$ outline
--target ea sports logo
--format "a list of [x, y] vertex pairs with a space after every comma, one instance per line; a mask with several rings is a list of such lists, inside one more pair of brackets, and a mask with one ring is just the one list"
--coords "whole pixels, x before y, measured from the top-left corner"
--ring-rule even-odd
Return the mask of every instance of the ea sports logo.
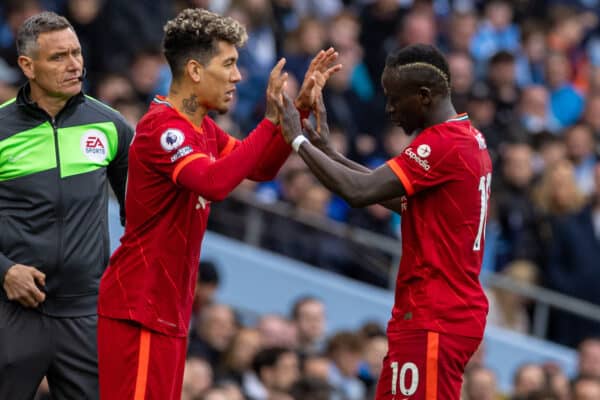
[[96, 129], [90, 129], [85, 132], [82, 136], [80, 142], [80, 146], [83, 153], [87, 158], [94, 162], [100, 162], [104, 161], [107, 157], [108, 151], [108, 141], [106, 135], [102, 132]]
[[431, 153], [431, 149], [429, 145], [425, 144], [420, 144], [417, 149], [417, 153], [420, 157], [425, 158], [427, 158]]

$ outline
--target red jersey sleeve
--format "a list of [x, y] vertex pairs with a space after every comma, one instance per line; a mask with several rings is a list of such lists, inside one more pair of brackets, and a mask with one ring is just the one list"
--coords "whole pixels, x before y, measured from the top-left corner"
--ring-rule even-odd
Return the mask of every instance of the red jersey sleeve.
[[141, 151], [138, 152], [141, 161], [149, 167], [153, 169], [177, 183], [177, 177], [185, 165], [196, 159], [210, 157], [209, 153], [205, 147], [199, 139], [201, 133], [194, 129], [185, 121], [174, 118], [169, 118], [156, 124], [146, 131], [143, 131], [137, 134], [135, 139], [136, 145]]
[[408, 147], [398, 156], [389, 160], [387, 164], [397, 176], [402, 183], [409, 196], [424, 190], [454, 179], [458, 170], [456, 159], [456, 152], [454, 143], [443, 135], [439, 130], [430, 128], [418, 135]]
[[239, 145], [239, 140], [231, 136], [220, 128], [216, 123], [209, 118], [208, 122], [214, 130], [216, 135], [218, 154], [218, 158], [221, 158], [231, 153], [234, 148]]

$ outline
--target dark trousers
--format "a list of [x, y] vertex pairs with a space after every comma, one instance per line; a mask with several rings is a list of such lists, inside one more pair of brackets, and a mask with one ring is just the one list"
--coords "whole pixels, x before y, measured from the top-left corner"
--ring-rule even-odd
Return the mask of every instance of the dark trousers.
[[31, 309], [24, 308], [17, 303], [0, 300], [0, 399], [21, 400], [29, 400], [34, 398], [37, 388], [45, 375], [47, 378], [52, 398], [57, 400], [78, 399], [84, 400], [98, 399], [98, 377], [96, 339], [97, 316], [66, 318], [49, 317]]

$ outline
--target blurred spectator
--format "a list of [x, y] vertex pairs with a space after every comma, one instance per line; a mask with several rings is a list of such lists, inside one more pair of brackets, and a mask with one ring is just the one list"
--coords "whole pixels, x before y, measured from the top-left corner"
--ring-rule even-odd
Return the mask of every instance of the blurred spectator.
[[194, 306], [194, 311], [199, 311], [204, 307], [214, 302], [214, 298], [219, 287], [220, 281], [220, 276], [216, 264], [212, 261], [200, 261], [199, 264], [198, 277], [195, 289]]
[[526, 399], [527, 396], [535, 392], [543, 390], [547, 385], [545, 373], [541, 365], [531, 363], [527, 363], [520, 366], [515, 373], [513, 380], [513, 393], [515, 400], [520, 399]]
[[448, 42], [446, 51], [449, 53], [453, 52], [466, 54], [470, 54], [471, 46], [473, 38], [477, 30], [478, 19], [475, 13], [469, 11], [459, 12], [454, 12], [450, 17], [447, 32], [447, 38]]
[[550, 91], [550, 108], [552, 113], [556, 118], [561, 127], [565, 127], [574, 123], [579, 119], [583, 112], [584, 106], [584, 97], [575, 87], [572, 83], [573, 71], [568, 59], [564, 53], [556, 52], [551, 52], [546, 57], [546, 63], [545, 67], [547, 84]]
[[225, 350], [236, 333], [237, 327], [236, 319], [233, 310], [228, 305], [222, 304], [208, 304], [200, 313], [191, 333], [188, 353], [193, 356], [201, 357], [207, 360], [214, 371], [218, 370], [220, 361]]
[[568, 128], [565, 133], [565, 140], [568, 156], [573, 163], [575, 170], [575, 177], [579, 190], [586, 195], [590, 195], [594, 190], [594, 169], [597, 161], [596, 148], [594, 134], [590, 126], [583, 124], [577, 124]]
[[244, 390], [247, 396], [252, 400], [270, 400], [278, 394], [286, 393], [300, 377], [298, 357], [294, 351], [288, 348], [282, 347], [268, 347], [257, 353], [253, 362], [253, 369], [254, 373], [253, 378], [244, 382]]
[[15, 40], [17, 31], [26, 19], [43, 11], [42, 7], [39, 0], [4, 0], [2, 3], [4, 14], [4, 20], [6, 21], [7, 35], [6, 43], [1, 43], [0, 50], [0, 58], [18, 73], [20, 78], [20, 83], [24, 83], [25, 77], [20, 74], [17, 63], [18, 57]]
[[207, 361], [201, 358], [195, 357], [189, 357], [185, 363], [182, 391], [182, 396], [181, 400], [199, 400], [203, 394], [213, 385], [213, 370]]
[[[582, 118], [583, 122], [591, 127], [594, 133], [594, 137], [597, 144], [600, 144], [600, 92], [590, 94], [586, 99], [586, 104]], [[600, 153], [598, 150], [597, 153]]]
[[468, 53], [450, 53], [447, 56], [451, 79], [452, 98], [455, 108], [458, 113], [462, 113], [467, 111], [467, 103], [469, 96], [469, 94], [474, 82], [474, 67], [473, 62]]
[[326, 33], [326, 29], [322, 22], [316, 18], [312, 17], [306, 17], [301, 20], [297, 29], [289, 35], [288, 41], [286, 44], [287, 49], [286, 60], [286, 69], [299, 81], [303, 79], [311, 61], [315, 54], [325, 47]]
[[546, 33], [543, 24], [535, 20], [531, 20], [524, 23], [521, 35], [521, 46], [516, 58], [516, 66], [517, 70], [516, 75], [519, 86], [540, 85], [544, 83], [544, 62], [547, 49], [546, 42]]
[[409, 45], [418, 43], [435, 45], [436, 43], [437, 30], [435, 21], [433, 15], [425, 12], [418, 12], [414, 11], [404, 15], [397, 33], [397, 47], [404, 47]]
[[497, 269], [501, 269], [509, 262], [515, 259], [527, 259], [537, 264], [542, 252], [539, 241], [537, 227], [537, 213], [531, 201], [530, 191], [534, 176], [533, 171], [533, 152], [531, 147], [524, 143], [516, 143], [512, 144], [506, 144], [502, 152], [501, 176], [496, 179], [492, 189], [494, 193], [492, 197], [496, 208], [496, 214], [500, 229], [500, 234], [497, 251]]
[[[528, 302], [528, 298], [507, 290], [499, 288], [494, 288], [487, 292], [489, 302], [488, 323], [527, 334], [530, 333], [530, 321], [526, 306]], [[509, 278], [517, 285], [532, 285], [537, 283], [538, 269], [533, 263], [523, 260], [517, 260], [510, 263], [504, 267], [501, 273]]]
[[598, 378], [581, 376], [575, 379], [572, 384], [572, 400], [595, 400], [600, 399], [600, 379]]
[[515, 58], [512, 53], [505, 51], [500, 51], [492, 56], [489, 61], [489, 65], [487, 73], [487, 80], [492, 92], [493, 99], [496, 105], [496, 121], [504, 127], [509, 127], [515, 119], [515, 106], [518, 104], [520, 96], [520, 90], [516, 82], [515, 67]]
[[[404, 13], [397, 0], [376, 0], [365, 4], [360, 13], [360, 20], [362, 28], [360, 37], [360, 41], [365, 52], [364, 59], [371, 78], [371, 82], [379, 82], [381, 74], [384, 68], [387, 55], [389, 48], [394, 46], [390, 43], [397, 29], [398, 21], [401, 21]], [[381, 91], [380, 85], [375, 85], [377, 90]]]
[[141, 102], [137, 101], [133, 99], [119, 98], [111, 105], [118, 111], [119, 111], [132, 128], [136, 128], [135, 127], [145, 112], [147, 107]]
[[325, 307], [324, 303], [315, 297], [310, 296], [306, 296], [297, 300], [292, 307], [291, 317], [296, 327], [298, 342], [297, 351], [302, 355], [313, 354], [320, 353], [324, 348], [324, 337], [326, 326], [326, 320]]
[[166, 95], [166, 93], [157, 91], [160, 85], [159, 81], [161, 68], [166, 64], [160, 52], [153, 48], [149, 48], [136, 52], [133, 56], [129, 70], [130, 78], [135, 92], [139, 101], [146, 105], [150, 103], [156, 94]]
[[505, 130], [495, 119], [496, 109], [496, 105], [493, 99], [490, 87], [482, 81], [477, 81], [470, 90], [467, 100], [466, 112], [468, 113], [472, 124], [483, 133], [494, 166], [497, 165], [501, 143], [509, 139], [510, 131]]
[[467, 370], [464, 378], [463, 391], [465, 398], [469, 400], [498, 400], [499, 396], [497, 388], [496, 378], [493, 371], [484, 367], [476, 366]]
[[130, 80], [125, 75], [117, 73], [108, 73], [103, 76], [97, 81], [96, 90], [96, 94], [99, 100], [112, 107], [116, 101], [122, 99], [135, 99], [135, 94], [133, 86]]
[[238, 96], [237, 101], [233, 114], [244, 132], [250, 131], [262, 118], [263, 110], [258, 109], [264, 95], [264, 89], [267, 85], [270, 71], [277, 60], [275, 37], [273, 31], [272, 6], [269, 0], [232, 0], [227, 14], [241, 22], [246, 28], [248, 35], [248, 40], [245, 46], [239, 49], [238, 67], [242, 76], [242, 81], [236, 85]]
[[301, 378], [292, 385], [290, 392], [294, 400], [331, 400], [331, 396], [332, 390], [326, 380], [311, 378]]
[[548, 89], [542, 85], [529, 85], [523, 87], [521, 97], [518, 106], [518, 112], [520, 124], [522, 125], [528, 134], [538, 134], [545, 131], [557, 131], [560, 127], [559, 123], [551, 112], [550, 102]]
[[361, 337], [352, 332], [346, 331], [340, 331], [330, 338], [327, 344], [327, 354], [331, 361], [329, 372], [329, 382], [336, 390], [340, 392], [345, 400], [363, 400], [366, 393], [366, 388], [362, 381], [357, 377], [364, 348], [364, 343]]
[[361, 363], [359, 371], [359, 377], [365, 384], [368, 398], [375, 398], [377, 383], [379, 379], [383, 365], [383, 361], [388, 351], [388, 344], [387, 337], [384, 330], [378, 325], [373, 326], [374, 330], [369, 330], [368, 325], [361, 328], [361, 333], [364, 337], [364, 343], [363, 360]]
[[512, 22], [513, 16], [513, 11], [509, 0], [493, 0], [485, 3], [485, 16], [473, 38], [471, 48], [472, 54], [474, 58], [480, 65], [484, 65], [487, 60], [495, 54], [501, 51], [513, 53], [519, 48], [519, 28]]
[[[559, 189], [557, 193], [567, 193], [561, 196], [566, 207], [570, 205], [570, 212], [550, 219], [552, 238], [548, 247], [549, 251], [546, 273], [547, 282], [550, 287], [564, 294], [582, 299], [600, 305], [600, 294], [596, 284], [600, 279], [600, 270], [597, 263], [600, 258], [600, 240], [595, 228], [596, 215], [599, 213], [600, 195], [596, 194], [592, 203], [582, 208], [585, 200], [579, 200], [582, 196], [577, 194], [577, 188], [568, 188], [575, 186], [571, 168], [569, 174], [568, 165], [562, 169], [564, 176], [562, 182], [554, 182]], [[574, 347], [584, 338], [591, 335], [600, 335], [600, 324], [571, 314], [556, 311], [552, 319], [551, 338], [560, 343]], [[600, 164], [596, 165], [596, 185], [600, 186]], [[555, 173], [562, 171], [555, 168]]]
[[317, 354], [312, 354], [304, 357], [302, 361], [302, 372], [305, 377], [318, 379], [328, 381], [329, 377], [329, 369], [330, 361], [325, 355]]
[[600, 337], [587, 337], [578, 345], [578, 371], [577, 369], [578, 376], [585, 376], [600, 379]]
[[260, 319], [257, 325], [257, 328], [261, 336], [261, 345], [263, 348], [272, 347], [283, 347], [296, 348], [297, 344], [297, 336], [296, 327], [292, 324], [293, 323], [280, 315], [272, 314], [264, 314]]
[[261, 348], [261, 337], [258, 330], [250, 328], [241, 328], [232, 339], [225, 351], [222, 357], [222, 364], [218, 374], [218, 378], [235, 382], [241, 386], [247, 374], [251, 371], [253, 359]]

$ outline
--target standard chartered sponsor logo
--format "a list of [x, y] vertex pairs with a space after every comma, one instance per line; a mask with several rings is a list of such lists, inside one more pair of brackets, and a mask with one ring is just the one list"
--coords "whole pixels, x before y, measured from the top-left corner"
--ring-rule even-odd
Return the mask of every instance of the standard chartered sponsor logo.
[[415, 154], [409, 146], [405, 151], [405, 154], [411, 159], [421, 166], [425, 171], [429, 171], [431, 167], [430, 166], [427, 160], [420, 158], [416, 153]]

